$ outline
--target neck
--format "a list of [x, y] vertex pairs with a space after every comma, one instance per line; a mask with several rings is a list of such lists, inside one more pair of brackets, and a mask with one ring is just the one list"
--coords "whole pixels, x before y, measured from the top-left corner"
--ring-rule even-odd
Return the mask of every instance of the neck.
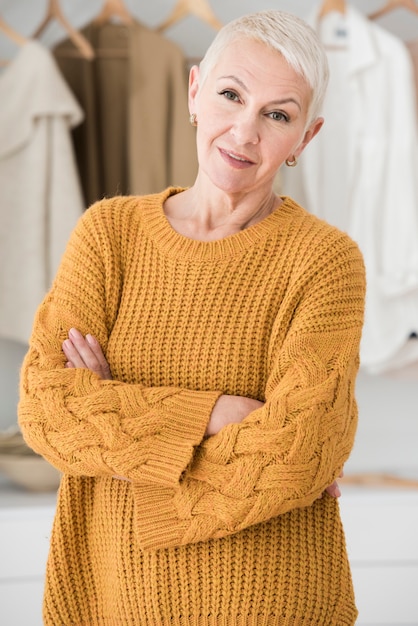
[[236, 233], [257, 223], [269, 215], [281, 202], [270, 187], [265, 190], [250, 191], [238, 194], [229, 194], [217, 189], [206, 190], [197, 180], [194, 186], [186, 191], [169, 198], [164, 207], [166, 216], [173, 228], [178, 232], [193, 239], [204, 241], [211, 241], [220, 239]]

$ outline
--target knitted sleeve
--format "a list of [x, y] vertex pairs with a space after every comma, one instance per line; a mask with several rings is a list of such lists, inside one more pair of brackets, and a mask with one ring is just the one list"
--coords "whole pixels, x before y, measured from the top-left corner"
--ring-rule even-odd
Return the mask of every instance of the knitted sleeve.
[[294, 312], [284, 341], [280, 340], [280, 328], [275, 328], [271, 338], [270, 355], [270, 371], [266, 389], [266, 405], [252, 413], [240, 424], [230, 424], [200, 446], [191, 465], [185, 473], [179, 487], [174, 490], [156, 486], [134, 486], [136, 509], [136, 529], [141, 546], [145, 549], [154, 549], [222, 537], [294, 509], [311, 505], [339, 474], [352, 449], [357, 421], [357, 408], [354, 396], [354, 385], [359, 363], [359, 346], [363, 321], [365, 282], [363, 261], [357, 247], [351, 242], [337, 253], [329, 252], [327, 263], [313, 263], [303, 276], [306, 283], [297, 300], [288, 308]]
[[22, 366], [18, 412], [20, 426], [27, 444], [61, 471], [77, 475], [120, 475], [139, 482], [148, 481], [171, 486], [176, 485], [202, 439], [213, 407], [221, 392], [198, 392], [170, 387], [148, 388], [138, 385], [101, 379], [87, 369], [66, 369], [62, 343], [71, 327], [77, 327], [83, 334], [90, 332], [96, 336], [105, 350], [118, 307], [123, 270], [116, 233], [123, 237], [123, 226], [115, 224], [126, 207], [119, 206], [108, 221], [100, 219], [101, 206], [89, 209], [79, 222], [71, 237], [52, 288], [37, 312], [28, 352]]

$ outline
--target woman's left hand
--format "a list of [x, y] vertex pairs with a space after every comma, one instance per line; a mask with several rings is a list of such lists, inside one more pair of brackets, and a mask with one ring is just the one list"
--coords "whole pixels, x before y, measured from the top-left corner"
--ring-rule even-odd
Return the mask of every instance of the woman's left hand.
[[104, 355], [100, 345], [96, 338], [89, 334], [84, 337], [81, 332], [74, 328], [69, 331], [69, 337], [63, 342], [62, 347], [67, 360], [66, 368], [86, 368], [97, 374], [101, 379], [112, 380], [112, 376], [110, 367]]
[[[325, 492], [332, 497], [337, 498], [341, 496], [341, 492], [337, 481], [335, 480], [330, 486], [326, 488]], [[342, 470], [340, 474], [339, 473], [339, 478], [343, 477], [344, 473]]]

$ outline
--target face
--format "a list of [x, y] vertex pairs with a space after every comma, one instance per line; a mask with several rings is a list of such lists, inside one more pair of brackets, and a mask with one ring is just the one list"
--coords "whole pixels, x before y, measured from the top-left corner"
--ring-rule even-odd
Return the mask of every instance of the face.
[[199, 68], [193, 67], [190, 75], [189, 106], [191, 112], [196, 113], [198, 121], [197, 134], [197, 145], [200, 173], [208, 177], [212, 183], [228, 193], [244, 193], [264, 187], [270, 189], [278, 169], [287, 158], [298, 157], [306, 145], [319, 130], [323, 120], [319, 118], [305, 131], [311, 92], [309, 86], [303, 78], [291, 68], [281, 54], [259, 42], [248, 39], [231, 42], [223, 52], [220, 59], [209, 71], [204, 83], [199, 86]]

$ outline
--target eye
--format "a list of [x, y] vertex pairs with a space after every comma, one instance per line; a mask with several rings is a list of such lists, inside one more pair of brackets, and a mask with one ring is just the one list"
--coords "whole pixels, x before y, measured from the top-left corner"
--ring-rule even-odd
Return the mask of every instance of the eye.
[[270, 118], [276, 121], [280, 121], [289, 122], [290, 120], [289, 116], [285, 113], [281, 111], [274, 111], [272, 112], [267, 114]]
[[234, 101], [239, 101], [239, 97], [234, 91], [227, 89], [223, 90], [218, 93], [223, 96], [227, 99]]

